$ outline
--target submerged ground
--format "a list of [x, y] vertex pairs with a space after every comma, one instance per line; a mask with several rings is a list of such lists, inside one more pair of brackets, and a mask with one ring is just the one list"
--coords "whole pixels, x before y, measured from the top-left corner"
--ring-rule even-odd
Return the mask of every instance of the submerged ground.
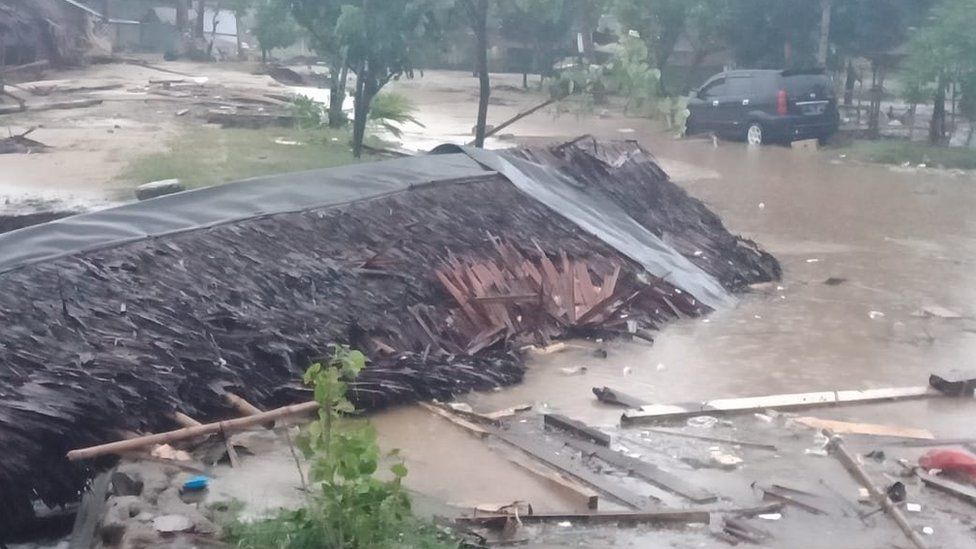
[[[523, 385], [466, 399], [478, 408], [488, 410], [528, 402], [612, 430], [624, 439], [639, 440], [641, 430], [615, 431], [620, 411], [598, 405], [589, 388], [608, 384], [655, 403], [807, 391], [924, 385], [931, 371], [968, 366], [976, 349], [976, 284], [972, 275], [976, 262], [976, 173], [895, 168], [849, 162], [840, 151], [801, 152], [779, 147], [748, 148], [740, 143], [671, 139], [653, 122], [598, 109], [587, 114], [541, 112], [504, 130], [513, 137], [493, 143], [553, 141], [588, 133], [607, 138], [633, 138], [657, 155], [674, 180], [710, 205], [731, 231], [755, 240], [780, 259], [785, 271], [782, 283], [743, 296], [735, 309], [666, 326], [653, 344], [581, 342], [581, 347], [535, 359]], [[488, 451], [485, 444], [420, 409], [409, 406], [374, 417], [385, 447], [402, 449], [410, 469], [409, 484], [433, 510], [448, 502], [462, 506], [528, 500], [539, 509], [564, 509], [568, 503], [558, 492], [508, 462], [501, 451]], [[0, 188], [28, 196], [65, 188], [88, 201], [115, 197], [129, 155], [162, 152], [166, 142], [196, 124], [138, 103], [151, 120], [129, 124], [125, 103], [106, 103], [103, 126], [52, 118], [32, 137], [67, 149], [47, 154], [48, 158], [0, 157]], [[752, 416], [710, 429], [711, 434], [772, 442], [782, 446], [780, 458], [747, 450], [738, 452], [745, 461], [736, 472], [697, 471], [679, 458], [708, 453], [710, 447], [671, 441], [636, 450], [653, 460], [736, 500], [749, 497], [748, 480], [788, 479], [808, 487], [830, 485], [822, 492], [855, 501], [857, 489], [834, 459], [804, 454], [814, 444], [812, 432], [792, 430]], [[467, 141], [474, 116], [477, 80], [463, 73], [428, 72], [424, 78], [395, 85], [418, 103], [423, 128], [409, 128], [404, 146], [422, 149], [443, 141]], [[793, 513], [771, 526], [777, 536], [771, 547], [867, 547], [909, 544], [888, 519], [829, 521]], [[816, 411], [810, 415], [929, 429], [938, 436], [976, 436], [975, 404], [931, 400]], [[706, 547], [719, 543], [693, 530], [602, 530], [586, 532], [574, 526], [542, 535], [546, 546]], [[291, 458], [285, 450], [234, 472], [215, 492], [268, 503], [268, 492], [294, 496]], [[972, 511], [950, 500], [913, 493], [924, 500], [922, 513], [910, 517], [919, 525], [932, 524], [935, 544], [960, 548], [973, 541]], [[500, 120], [539, 100], [539, 95], [506, 88], [496, 92], [489, 120]], [[958, 319], [922, 312], [936, 306], [958, 313]], [[918, 458], [918, 450], [886, 450], [894, 457]], [[117, 148], [117, 133], [129, 136], [133, 149]], [[588, 366], [584, 375], [567, 375], [562, 369]], [[593, 357], [593, 347], [607, 348], [606, 359]], [[518, 84], [519, 77], [500, 78], [506, 85]], [[825, 285], [827, 278], [845, 279], [836, 285]], [[210, 67], [180, 67], [204, 73]]]

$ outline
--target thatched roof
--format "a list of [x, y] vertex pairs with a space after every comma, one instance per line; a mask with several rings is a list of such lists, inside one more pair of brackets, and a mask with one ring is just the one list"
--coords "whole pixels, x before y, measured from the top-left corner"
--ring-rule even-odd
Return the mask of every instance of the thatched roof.
[[[345, 343], [367, 351], [372, 361], [351, 389], [356, 405], [368, 409], [519, 382], [522, 375], [520, 360], [510, 352], [519, 342], [574, 335], [583, 326], [567, 324], [533, 303], [459, 303], [437, 269], [508, 262], [530, 272], [530, 264], [589, 265], [605, 285], [610, 270], [619, 294], [589, 304], [608, 308], [600, 321], [617, 326], [642, 319], [649, 328], [680, 316], [709, 310], [688, 288], [724, 290], [780, 276], [777, 261], [750, 242], [730, 234], [713, 213], [666, 178], [651, 156], [632, 142], [606, 146], [588, 141], [551, 148], [481, 154], [479, 164], [460, 154], [407, 159], [245, 181], [216, 189], [189, 192], [0, 235], [0, 426], [0, 533], [13, 531], [31, 518], [33, 498], [54, 505], [73, 501], [97, 464], [67, 462], [67, 450], [115, 440], [127, 432], [155, 432], [174, 428], [173, 412], [180, 411], [205, 422], [237, 415], [224, 397], [228, 391], [266, 409], [310, 398], [299, 382], [302, 370], [332, 343]], [[559, 194], [556, 201], [571, 197], [614, 234], [604, 234], [514, 180], [524, 176]], [[465, 323], [479, 315], [488, 323], [504, 318], [506, 326], [473, 352], [472, 340], [482, 336]], [[642, 233], [660, 264], [650, 264], [626, 247], [630, 233]], [[522, 171], [485, 169], [489, 155]], [[560, 288], [541, 283], [536, 304]], [[41, 255], [14, 257], [16, 249], [40, 250]], [[469, 285], [487, 284], [486, 278], [470, 273]], [[586, 267], [579, 279], [593, 287]], [[330, 205], [313, 200], [328, 193]], [[255, 205], [253, 198], [261, 192], [270, 193]]]

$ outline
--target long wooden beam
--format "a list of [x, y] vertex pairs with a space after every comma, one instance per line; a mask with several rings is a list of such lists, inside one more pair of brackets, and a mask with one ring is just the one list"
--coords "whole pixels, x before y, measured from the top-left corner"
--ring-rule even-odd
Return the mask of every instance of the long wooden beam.
[[621, 417], [622, 423], [634, 423], [673, 419], [682, 419], [704, 415], [717, 415], [761, 411], [765, 409], [793, 409], [840, 405], [938, 397], [944, 396], [939, 392], [927, 386], [858, 390], [826, 391], [740, 398], [722, 399], [700, 402], [673, 404], [650, 404], [634, 410], [626, 410]]

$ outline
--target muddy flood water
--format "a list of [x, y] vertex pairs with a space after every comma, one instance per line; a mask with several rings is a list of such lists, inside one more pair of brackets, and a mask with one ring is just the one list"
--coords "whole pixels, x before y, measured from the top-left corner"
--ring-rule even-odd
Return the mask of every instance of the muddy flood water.
[[[750, 417], [711, 429], [711, 436], [733, 436], [781, 442], [783, 451], [774, 456], [742, 449], [743, 465], [735, 474], [700, 471], [669, 458], [695, 450], [684, 441], [638, 445], [641, 428], [618, 430], [620, 410], [597, 403], [590, 388], [609, 385], [654, 403], [663, 403], [837, 389], [855, 389], [926, 385], [930, 372], [967, 365], [976, 350], [976, 286], [972, 274], [976, 261], [976, 223], [970, 213], [976, 208], [976, 175], [934, 170], [900, 169], [851, 163], [830, 148], [809, 154], [780, 147], [749, 148], [739, 143], [671, 139], [647, 128], [648, 122], [615, 116], [587, 117], [541, 115], [512, 126], [512, 132], [541, 142], [588, 133], [599, 137], [637, 139], [657, 156], [674, 180], [717, 212], [730, 230], [756, 240], [780, 260], [785, 271], [781, 283], [741, 296], [737, 308], [667, 325], [652, 343], [579, 341], [563, 351], [534, 359], [522, 385], [463, 399], [479, 410], [492, 410], [532, 402], [536, 412], [556, 411], [615, 433], [618, 443], [667, 469], [684, 474], [733, 499], [748, 495], [750, 481], [786, 478], [797, 484], [831, 483], [828, 492], [855, 502], [858, 488], [833, 458], [804, 455], [814, 435], [782, 432]], [[524, 500], [543, 510], [566, 509], [569, 503], [558, 491], [507, 461], [504, 447], [486, 451], [486, 444], [420, 409], [407, 407], [374, 417], [386, 447], [402, 449], [411, 471], [408, 484], [424, 494], [461, 506]], [[922, 400], [812, 411], [813, 416], [929, 429], [938, 437], [976, 436], [976, 404], [942, 400]], [[777, 529], [771, 547], [877, 547], [909, 544], [889, 519], [877, 516], [867, 520], [831, 521], [811, 517]], [[707, 547], [721, 543], [693, 529], [590, 529], [582, 538], [576, 526], [552, 529], [534, 540], [541, 546]], [[934, 526], [934, 541], [946, 547], [976, 546], [970, 523], [924, 515], [915, 519]], [[904, 449], [889, 453], [914, 461], [921, 452]], [[593, 356], [595, 347], [609, 351], [606, 359]], [[583, 375], [566, 375], [580, 365], [587, 368]], [[461, 102], [453, 106], [462, 111], [471, 107]]]

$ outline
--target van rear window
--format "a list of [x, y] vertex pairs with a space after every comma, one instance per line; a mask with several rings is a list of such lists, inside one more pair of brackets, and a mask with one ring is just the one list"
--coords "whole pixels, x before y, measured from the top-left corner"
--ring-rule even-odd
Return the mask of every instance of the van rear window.
[[815, 93], [818, 97], [833, 96], [833, 89], [827, 76], [820, 74], [799, 74], [795, 75], [783, 76], [784, 87], [790, 96], [801, 96]]

